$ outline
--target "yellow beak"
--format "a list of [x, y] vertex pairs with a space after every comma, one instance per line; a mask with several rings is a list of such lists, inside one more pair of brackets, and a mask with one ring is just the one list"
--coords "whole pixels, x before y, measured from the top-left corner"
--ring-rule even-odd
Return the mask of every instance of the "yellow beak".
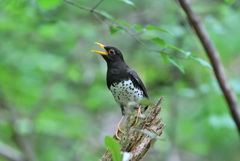
[[99, 43], [96, 42], [94, 43], [98, 45], [105, 50], [105, 52], [93, 50], [90, 51], [93, 52], [98, 53], [102, 55], [108, 55], [108, 53], [104, 47], [105, 46]]

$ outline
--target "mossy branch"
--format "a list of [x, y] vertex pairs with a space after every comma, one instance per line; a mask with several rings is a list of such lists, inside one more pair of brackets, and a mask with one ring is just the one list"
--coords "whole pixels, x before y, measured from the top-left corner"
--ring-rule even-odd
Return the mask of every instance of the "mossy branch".
[[[163, 101], [164, 97], [161, 97], [158, 102], [154, 105], [150, 106], [144, 114], [146, 118], [140, 118], [139, 117], [138, 122], [135, 126], [135, 116], [133, 115], [129, 115], [129, 116], [125, 122], [121, 129], [125, 132], [118, 135], [121, 139], [119, 142], [122, 148], [121, 149], [122, 152], [126, 152], [130, 154], [128, 158], [129, 161], [139, 161], [143, 159], [146, 154], [159, 137], [161, 136], [163, 128], [165, 127], [165, 124], [161, 122], [162, 118], [161, 117], [157, 117], [161, 110], [160, 103]], [[110, 161], [112, 160], [111, 156], [111, 152], [107, 150], [103, 156], [100, 160], [101, 161]]]

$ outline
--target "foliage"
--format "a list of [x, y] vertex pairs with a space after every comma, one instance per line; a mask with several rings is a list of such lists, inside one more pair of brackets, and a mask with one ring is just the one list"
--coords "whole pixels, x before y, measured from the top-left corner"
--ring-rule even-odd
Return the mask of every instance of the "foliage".
[[105, 136], [105, 144], [108, 149], [112, 154], [112, 157], [113, 161], [120, 161], [122, 160], [122, 156], [120, 152], [121, 148], [119, 144], [116, 140], [116, 139], [109, 136]]
[[[121, 116], [120, 109], [107, 89], [105, 79], [106, 65], [100, 56], [89, 51], [96, 48], [95, 42], [115, 46], [121, 50], [128, 65], [138, 73], [146, 86], [152, 102], [161, 96], [165, 96], [162, 112], [163, 122], [167, 124], [164, 133], [166, 141], [157, 141], [150, 155], [146, 156], [146, 160], [168, 160], [172, 155], [177, 156], [183, 160], [214, 160], [223, 161], [228, 160], [237, 161], [240, 157], [239, 152], [240, 144], [239, 137], [224, 100], [210, 68], [211, 68], [199, 42], [195, 37], [179, 6], [173, 1], [164, 0], [160, 1], [116, 1], [104, 0], [95, 10], [98, 14], [78, 8], [63, 1], [57, 0], [25, 1], [27, 0], [17, 1], [1, 1], [0, 31], [1, 35], [0, 62], [0, 89], [3, 93], [5, 99], [19, 115], [15, 123], [11, 123], [11, 112], [0, 107], [0, 141], [20, 150], [14, 139], [14, 129], [32, 141], [32, 147], [39, 161], [52, 160], [98, 160], [105, 151], [104, 135], [113, 135], [117, 124]], [[230, 1], [192, 1], [194, 8], [204, 22], [211, 38], [219, 51], [229, 79], [235, 91], [240, 99], [239, 54], [240, 35], [239, 25], [240, 3], [232, 0], [231, 4], [225, 3]], [[89, 9], [95, 6], [99, 1], [92, 1], [74, 0], [74, 2]], [[0, 161], [6, 160], [0, 156]], [[135, 5], [127, 5], [131, 3]]]

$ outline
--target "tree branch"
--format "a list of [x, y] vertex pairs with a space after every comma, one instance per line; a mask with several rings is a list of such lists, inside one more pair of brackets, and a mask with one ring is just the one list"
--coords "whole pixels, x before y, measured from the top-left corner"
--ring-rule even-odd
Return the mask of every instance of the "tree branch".
[[8, 145], [4, 144], [5, 143], [0, 142], [0, 155], [7, 159], [11, 161], [23, 161], [25, 160], [22, 153], [13, 148]]
[[91, 10], [95, 10], [103, 1], [104, 0], [100, 0]]
[[113, 21], [113, 20], [107, 17], [103, 14], [99, 12], [94, 10], [96, 7], [91, 8], [93, 9], [85, 7], [75, 3], [68, 0], [64, 0], [65, 2], [72, 5], [84, 10], [90, 11], [90, 12], [100, 15], [105, 18], [110, 20]]
[[240, 113], [237, 98], [230, 85], [224, 72], [224, 69], [220, 59], [219, 54], [217, 50], [214, 45], [210, 39], [206, 30], [200, 19], [197, 16], [192, 9], [190, 4], [188, 0], [179, 0], [180, 3], [188, 18], [203, 46], [210, 60], [211, 64], [213, 67], [214, 73], [216, 77], [221, 89], [228, 104], [228, 106], [233, 118], [238, 129], [239, 135], [240, 133]]
[[[125, 30], [127, 34], [134, 38], [138, 43], [144, 47], [147, 51], [152, 52], [158, 53], [158, 54], [163, 52], [166, 48], [164, 48], [161, 50], [153, 50], [148, 47], [144, 42], [137, 37], [138, 34], [137, 33], [133, 33], [132, 30], [125, 26], [118, 23], [117, 21], [113, 20], [110, 18], [99, 12], [95, 10], [97, 5], [98, 8], [98, 4], [91, 9], [92, 8], [88, 8], [75, 3], [68, 0], [64, 0], [65, 2], [78, 8], [84, 10], [88, 11], [92, 13], [93, 13], [93, 14], [98, 21], [103, 22], [100, 18], [95, 15], [99, 15], [119, 26], [120, 26]], [[101, 4], [102, 1], [100, 0], [99, 3]], [[111, 25], [107, 24], [109, 27], [113, 25]], [[183, 59], [186, 59], [182, 57], [180, 57]]]
[[[122, 148], [121, 149], [122, 152], [126, 152], [131, 155], [128, 157], [128, 161], [139, 161], [143, 159], [146, 154], [159, 137], [161, 136], [163, 128], [164, 128], [165, 124], [160, 121], [162, 121], [162, 117], [157, 117], [161, 110], [160, 103], [164, 100], [162, 96], [157, 103], [156, 105], [150, 106], [144, 114], [146, 118], [139, 119], [137, 124], [135, 126], [135, 116], [130, 114], [121, 129], [125, 132], [118, 135], [121, 139], [119, 142]], [[111, 156], [111, 152], [107, 150], [103, 156], [100, 160], [101, 161], [110, 161], [112, 160]]]

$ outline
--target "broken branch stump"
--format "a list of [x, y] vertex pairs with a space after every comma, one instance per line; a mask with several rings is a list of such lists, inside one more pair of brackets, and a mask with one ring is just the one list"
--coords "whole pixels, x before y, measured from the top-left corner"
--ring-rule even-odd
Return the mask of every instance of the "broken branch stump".
[[[135, 126], [135, 115], [129, 115], [127, 119], [121, 129], [125, 132], [118, 135], [122, 139], [118, 141], [122, 148], [121, 149], [122, 152], [126, 152], [129, 154], [128, 161], [139, 161], [143, 159], [146, 154], [159, 137], [161, 136], [163, 128], [165, 127], [165, 124], [161, 122], [162, 118], [161, 117], [157, 117], [161, 110], [160, 103], [163, 101], [164, 97], [161, 97], [158, 102], [154, 105], [148, 107], [144, 114], [145, 118], [139, 118], [138, 122]], [[99, 161], [110, 161], [112, 160], [111, 153], [108, 149], [103, 156]]]

